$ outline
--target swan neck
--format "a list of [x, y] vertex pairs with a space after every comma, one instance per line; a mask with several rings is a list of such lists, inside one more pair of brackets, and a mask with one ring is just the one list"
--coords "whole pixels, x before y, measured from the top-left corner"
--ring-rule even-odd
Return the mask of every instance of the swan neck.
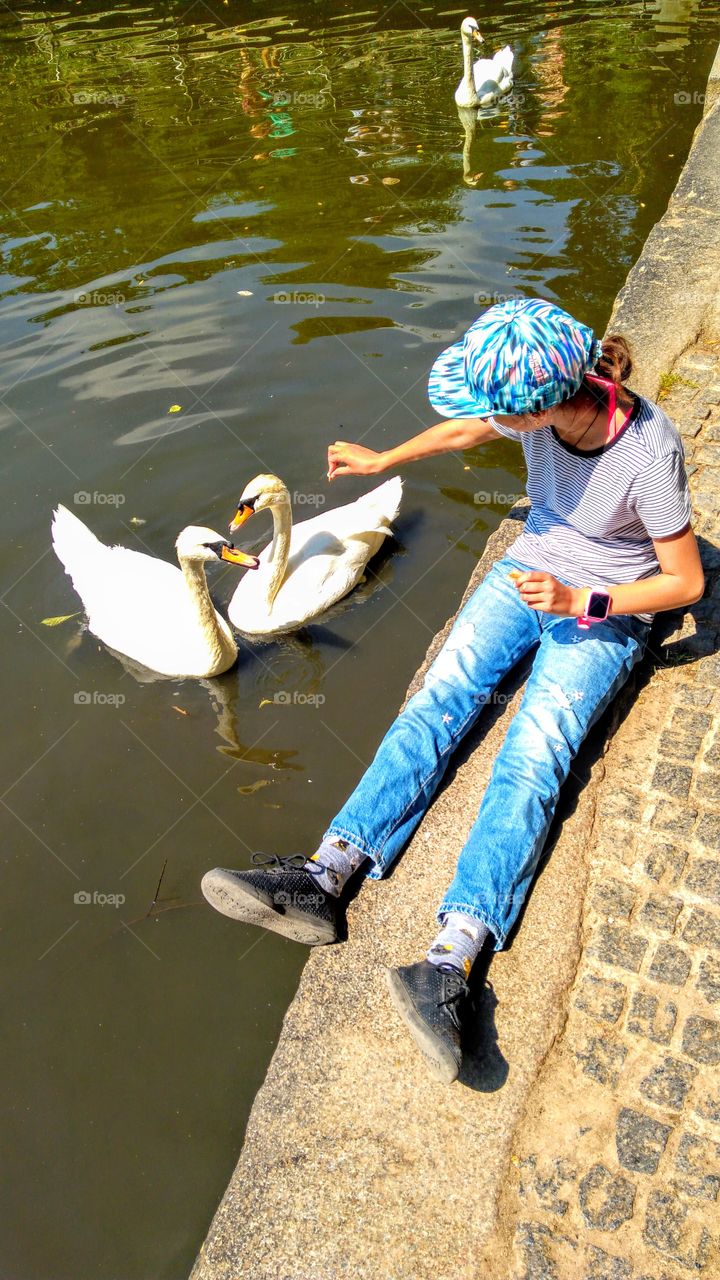
[[473, 57], [472, 42], [471, 38], [463, 33], [462, 37], [463, 49], [463, 60], [464, 72], [463, 79], [469, 88], [474, 92], [473, 65]]
[[289, 559], [292, 528], [292, 517], [289, 498], [285, 498], [271, 508], [273, 523], [273, 537], [269, 559], [269, 563], [272, 567], [268, 579], [266, 590], [268, 607], [270, 609], [285, 578]]
[[201, 628], [209, 650], [213, 657], [222, 658], [231, 652], [231, 640], [224, 634], [219, 625], [216, 612], [211, 599], [207, 583], [204, 563], [178, 555], [181, 570]]

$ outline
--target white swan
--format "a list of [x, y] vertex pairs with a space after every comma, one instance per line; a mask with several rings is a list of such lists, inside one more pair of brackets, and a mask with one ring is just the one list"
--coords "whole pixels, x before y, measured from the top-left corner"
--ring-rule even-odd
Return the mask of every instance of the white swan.
[[480, 45], [484, 42], [475, 19], [467, 16], [461, 25], [464, 73], [455, 94], [455, 102], [460, 107], [478, 107], [491, 105], [513, 88], [513, 51], [507, 45], [495, 53], [492, 58], [478, 59], [473, 66], [472, 55], [473, 40]]
[[61, 504], [53, 515], [52, 532], [53, 546], [86, 609], [89, 630], [113, 650], [165, 676], [200, 678], [217, 675], [231, 667], [237, 656], [237, 646], [227, 622], [214, 610], [205, 575], [205, 563], [223, 560], [257, 569], [257, 558], [236, 550], [229, 541], [207, 527], [187, 526], [175, 542], [180, 569], [164, 561], [120, 546], [105, 546], [81, 521]]
[[292, 523], [290, 494], [281, 480], [273, 475], [259, 475], [247, 485], [239, 500], [237, 513], [229, 527], [234, 532], [254, 514], [270, 508], [273, 519], [273, 541], [260, 552], [260, 573], [245, 576], [236, 589], [229, 606], [228, 616], [238, 631], [251, 636], [264, 636], [302, 626], [347, 594], [357, 584], [369, 559], [381, 546], [398, 511], [402, 492], [402, 480], [398, 477], [385, 482], [357, 500], [296, 524]]

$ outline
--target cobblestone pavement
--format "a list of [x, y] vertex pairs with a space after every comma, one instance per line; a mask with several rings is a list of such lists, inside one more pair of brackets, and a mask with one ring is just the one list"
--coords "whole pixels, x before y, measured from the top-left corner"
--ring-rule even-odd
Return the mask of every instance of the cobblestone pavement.
[[547, 1058], [518, 1137], [500, 1209], [501, 1234], [481, 1274], [518, 1280], [678, 1280], [693, 1275], [719, 1280], [720, 1270], [720, 652], [720, 343], [703, 342], [685, 354], [664, 382], [663, 405], [684, 436], [707, 583], [706, 594], [673, 634], [652, 637], [653, 654], [639, 678], [644, 687], [619, 710], [625, 717], [608, 747], [587, 850], [591, 871], [584, 921], [582, 958], [569, 999], [566, 1025]]

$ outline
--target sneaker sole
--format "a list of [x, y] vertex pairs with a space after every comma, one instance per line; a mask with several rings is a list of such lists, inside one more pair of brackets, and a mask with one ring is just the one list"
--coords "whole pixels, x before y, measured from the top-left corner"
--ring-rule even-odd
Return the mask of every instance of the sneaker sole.
[[398, 974], [392, 969], [386, 969], [386, 979], [391, 1000], [396, 1010], [407, 1026], [428, 1067], [435, 1079], [444, 1084], [451, 1084], [458, 1078], [459, 1066], [452, 1054], [428, 1026], [415, 1007], [409, 994]]
[[309, 946], [328, 944], [337, 941], [337, 931], [332, 923], [317, 920], [291, 905], [277, 905], [250, 885], [236, 879], [231, 873], [215, 870], [205, 874], [201, 882], [202, 893], [211, 906], [219, 912], [233, 919], [275, 932]]

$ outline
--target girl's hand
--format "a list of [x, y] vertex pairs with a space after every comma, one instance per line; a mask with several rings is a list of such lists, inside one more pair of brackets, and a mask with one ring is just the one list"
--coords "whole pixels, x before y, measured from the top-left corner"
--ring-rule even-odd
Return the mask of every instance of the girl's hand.
[[328, 449], [328, 479], [332, 480], [338, 475], [372, 475], [382, 470], [382, 455], [374, 450], [355, 444], [342, 441], [335, 441]]
[[524, 572], [514, 571], [511, 576], [524, 602], [534, 609], [561, 616], [582, 616], [582, 591], [568, 586], [558, 581], [551, 574], [539, 571]]

